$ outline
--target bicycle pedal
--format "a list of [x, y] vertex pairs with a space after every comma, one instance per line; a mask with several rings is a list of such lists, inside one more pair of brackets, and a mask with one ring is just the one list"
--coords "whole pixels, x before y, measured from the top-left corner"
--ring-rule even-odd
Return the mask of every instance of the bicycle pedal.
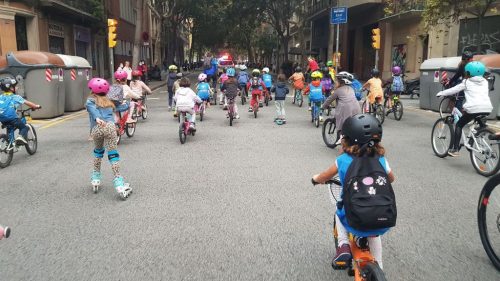
[[332, 268], [335, 270], [344, 270], [348, 268], [349, 267], [349, 263], [344, 261], [340, 261], [332, 263]]

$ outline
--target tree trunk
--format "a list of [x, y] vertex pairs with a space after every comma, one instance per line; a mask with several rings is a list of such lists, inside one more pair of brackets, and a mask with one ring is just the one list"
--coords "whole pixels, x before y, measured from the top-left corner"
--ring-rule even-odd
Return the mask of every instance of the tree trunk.
[[136, 22], [134, 39], [134, 43], [132, 55], [132, 65], [131, 65], [133, 69], [137, 68], [138, 63], [139, 61], [141, 42], [142, 21], [143, 7], [143, 1], [141, 0], [137, 0], [136, 3]]

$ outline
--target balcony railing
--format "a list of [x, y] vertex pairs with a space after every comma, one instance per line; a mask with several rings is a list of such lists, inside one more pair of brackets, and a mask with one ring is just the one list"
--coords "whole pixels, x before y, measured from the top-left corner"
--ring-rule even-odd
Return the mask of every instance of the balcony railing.
[[384, 9], [386, 17], [394, 16], [400, 14], [407, 12], [414, 11], [423, 11], [424, 9], [425, 4], [425, 0], [403, 0], [401, 1], [392, 1], [392, 3], [386, 5], [385, 9]]
[[318, 13], [330, 8], [335, 5], [336, 5], [338, 0], [316, 0], [308, 1], [306, 0], [306, 9], [307, 13], [310, 17]]

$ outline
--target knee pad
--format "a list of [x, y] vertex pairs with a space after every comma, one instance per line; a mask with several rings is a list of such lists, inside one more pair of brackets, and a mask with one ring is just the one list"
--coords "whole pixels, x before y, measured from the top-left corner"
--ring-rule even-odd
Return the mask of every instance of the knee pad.
[[94, 149], [94, 156], [97, 158], [103, 158], [103, 157], [105, 150], [104, 148], [99, 149], [95, 148], [97, 149]]
[[112, 151], [108, 151], [108, 158], [111, 164], [118, 162], [120, 159], [119, 154], [117, 150], [110, 150]]

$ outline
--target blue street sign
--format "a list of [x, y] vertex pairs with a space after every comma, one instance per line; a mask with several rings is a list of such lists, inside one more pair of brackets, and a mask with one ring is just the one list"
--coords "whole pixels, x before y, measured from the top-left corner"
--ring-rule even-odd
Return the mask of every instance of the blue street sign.
[[347, 23], [347, 8], [345, 7], [334, 7], [336, 8], [331, 8], [331, 24], [342, 24]]

